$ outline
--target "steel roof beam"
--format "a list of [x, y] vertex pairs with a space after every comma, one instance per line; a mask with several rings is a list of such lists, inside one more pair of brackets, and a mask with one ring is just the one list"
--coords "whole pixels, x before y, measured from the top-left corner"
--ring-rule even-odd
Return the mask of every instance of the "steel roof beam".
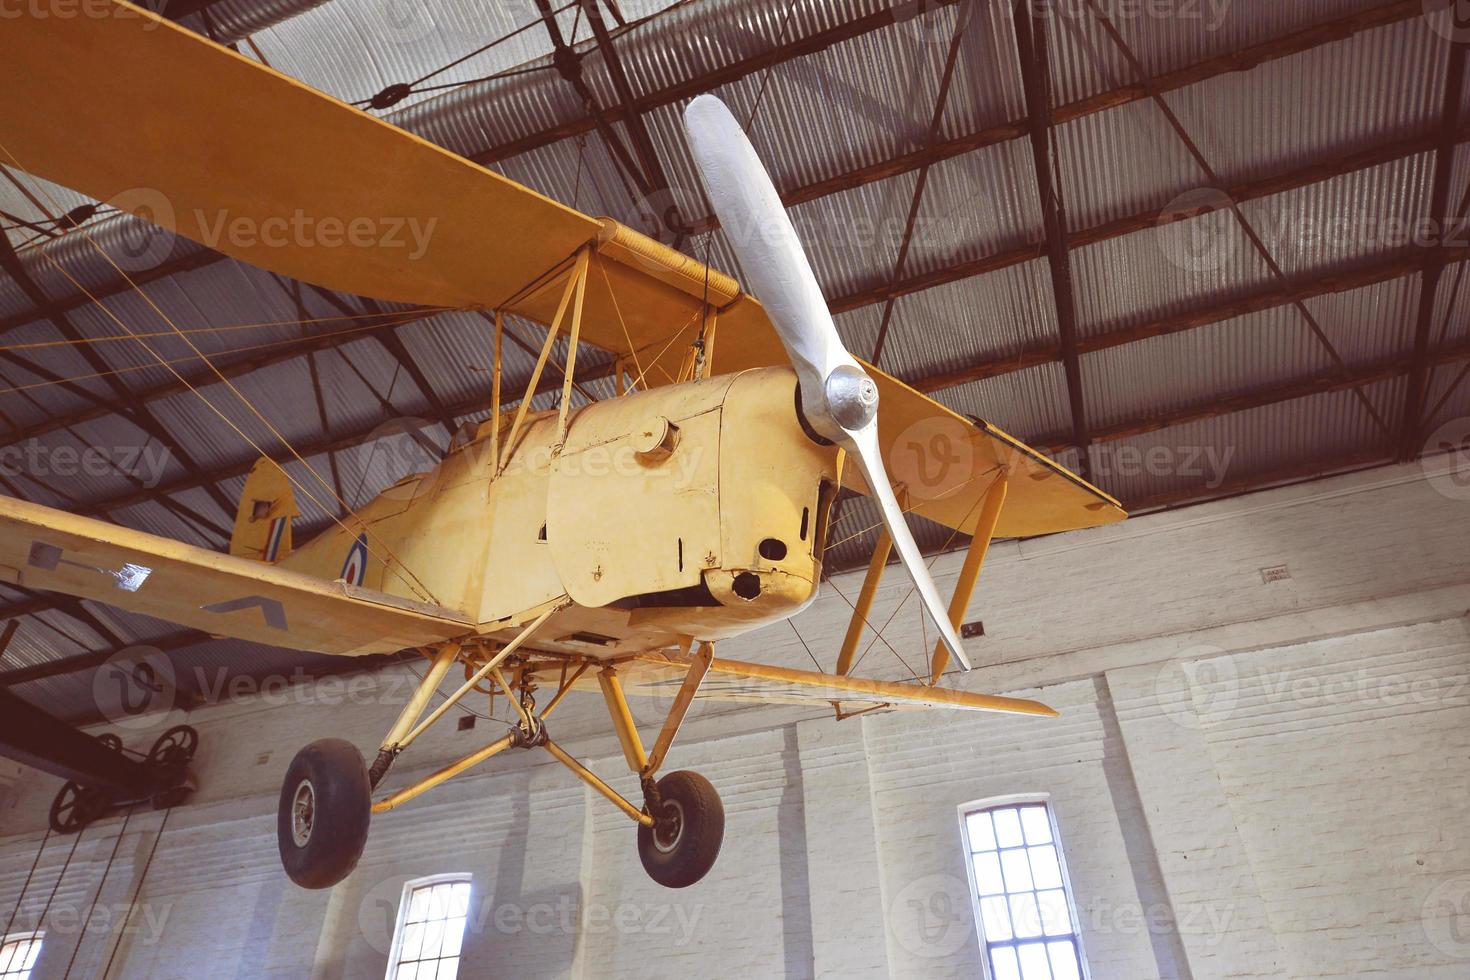
[[[1175, 91], [1225, 74], [1243, 71], [1423, 14], [1421, 0], [1397, 0], [1195, 63], [1154, 77], [1153, 84], [1160, 92]], [[990, 127], [789, 190], [781, 196], [788, 207], [885, 179], [985, 147], [1024, 137], [1027, 131], [1024, 119]], [[641, 113], [686, 99], [765, 69], [893, 25], [894, 10], [884, 10], [791, 43], [783, 47], [635, 99], [632, 108]], [[1130, 83], [1056, 108], [1053, 121], [1062, 124], [1149, 97], [1144, 86]], [[596, 124], [589, 118], [551, 128], [469, 157], [479, 163], [490, 163], [590, 131]], [[206, 248], [131, 277], [140, 285], [216, 263], [227, 257]], [[42, 317], [41, 311], [34, 309], [0, 319], [0, 335]], [[64, 313], [91, 303], [89, 296], [78, 294], [56, 300], [51, 307]], [[92, 291], [93, 296], [103, 300], [132, 288], [122, 283]], [[1022, 256], [1003, 256], [1001, 266], [1042, 256], [1041, 246], [1035, 246]], [[709, 217], [690, 222], [691, 235], [718, 226]], [[966, 264], [972, 271], [962, 272], [946, 282], [992, 270], [982, 265]], [[619, 120], [628, 109], [615, 106], [603, 111], [604, 118]], [[930, 0], [932, 7], [946, 6], [960, 0]], [[916, 289], [903, 286], [898, 294]]]
[[[1441, 106], [1441, 117], [1430, 204], [1430, 217], [1437, 235], [1442, 242], [1450, 230], [1450, 190], [1460, 126], [1460, 110], [1466, 67], [1467, 45], [1453, 41], [1448, 60]], [[1418, 302], [1414, 338], [1414, 359], [1400, 419], [1397, 447], [1398, 460], [1406, 461], [1414, 456], [1423, 426], [1428, 374], [1432, 321], [1444, 265], [1436, 265], [1423, 272]], [[1458, 222], [1462, 228], [1467, 216], [1458, 215]]]
[[1073, 434], [1073, 443], [1079, 451], [1079, 471], [1084, 480], [1092, 481], [1090, 447], [1078, 343], [1078, 326], [1063, 202], [1057, 182], [1050, 80], [1044, 17], [1031, 2], [1016, 4], [1013, 20], [1028, 115], [1028, 132], [1039, 204], [1043, 215], [1043, 231], [1057, 328], [1059, 351], [1064, 370]]
[[[1117, 441], [1164, 429], [1312, 396], [1347, 390], [1392, 379], [1408, 372], [1414, 362], [1409, 356], [1398, 354], [1352, 370], [1347, 377], [1339, 373], [1315, 374], [1164, 412], [1151, 412], [1120, 422], [1092, 428], [1092, 438], [1099, 443]], [[1448, 365], [1470, 360], [1470, 341], [1445, 348], [1431, 355], [1428, 361], [1433, 365]], [[1057, 437], [1035, 444], [1041, 451], [1052, 454], [1060, 453], [1071, 445], [1070, 439]]]
[[[1285, 286], [1275, 282], [1243, 296], [1133, 325], [1078, 338], [1078, 352], [1085, 354], [1186, 331], [1241, 316], [1409, 276], [1437, 264], [1452, 264], [1470, 260], [1470, 246], [1422, 249], [1340, 273], [1301, 277], [1300, 282]], [[966, 367], [906, 380], [911, 387], [929, 393], [1007, 374], [1060, 360], [1062, 355], [1058, 344], [1028, 349], [1008, 356], [986, 358]]]

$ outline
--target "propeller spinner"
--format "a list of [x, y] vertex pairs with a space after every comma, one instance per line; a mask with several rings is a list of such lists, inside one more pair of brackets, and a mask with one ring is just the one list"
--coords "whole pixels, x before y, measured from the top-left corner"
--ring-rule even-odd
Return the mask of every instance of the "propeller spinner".
[[775, 188], [741, 126], [721, 100], [711, 95], [700, 95], [686, 107], [684, 119], [691, 150], [714, 209], [746, 272], [750, 290], [763, 304], [798, 375], [802, 409], [810, 427], [854, 456], [880, 508], [894, 543], [950, 655], [968, 671], [971, 666], [888, 480], [878, 441], [878, 389], [859, 362], [845, 349], [798, 237]]

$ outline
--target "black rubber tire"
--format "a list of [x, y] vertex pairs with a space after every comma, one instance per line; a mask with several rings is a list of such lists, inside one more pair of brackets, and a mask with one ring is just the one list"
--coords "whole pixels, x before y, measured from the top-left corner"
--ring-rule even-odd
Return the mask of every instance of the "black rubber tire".
[[[342, 739], [323, 739], [306, 746], [293, 758], [283, 782], [278, 809], [278, 844], [283, 867], [293, 882], [307, 889], [330, 888], [345, 878], [354, 869], [365, 847], [371, 815], [371, 788], [363, 758], [354, 745]], [[299, 841], [294, 809], [303, 786], [310, 801], [310, 813]]]
[[692, 771], [677, 771], [664, 776], [657, 783], [663, 813], [653, 814], [662, 820], [673, 812], [678, 814], [677, 831], [670, 840], [665, 826], [651, 828], [639, 825], [638, 833], [638, 850], [645, 870], [655, 882], [670, 888], [684, 888], [701, 880], [713, 866], [721, 848], [725, 821], [722, 803], [714, 788], [706, 778]]

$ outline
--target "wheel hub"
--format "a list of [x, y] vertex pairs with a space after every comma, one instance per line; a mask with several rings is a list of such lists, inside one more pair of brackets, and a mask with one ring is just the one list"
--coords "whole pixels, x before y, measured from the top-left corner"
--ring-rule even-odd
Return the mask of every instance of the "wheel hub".
[[660, 853], [669, 853], [676, 848], [682, 835], [684, 827], [684, 812], [681, 804], [674, 800], [664, 800], [663, 805], [663, 814], [652, 829], [653, 844]]
[[313, 826], [315, 811], [315, 793], [310, 780], [303, 779], [296, 789], [291, 806], [292, 830], [293, 842], [299, 847], [304, 847], [309, 842]]

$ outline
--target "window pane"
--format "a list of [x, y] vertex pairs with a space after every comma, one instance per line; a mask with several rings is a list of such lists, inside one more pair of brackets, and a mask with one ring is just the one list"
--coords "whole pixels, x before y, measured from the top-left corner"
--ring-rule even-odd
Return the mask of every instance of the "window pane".
[[463, 917], [467, 916], [470, 891], [469, 883], [462, 882], [453, 884], [448, 905], [448, 915]]
[[404, 927], [402, 943], [400, 949], [399, 962], [421, 959], [425, 927], [425, 923], [414, 923]]
[[456, 957], [440, 960], [436, 980], [454, 980], [457, 976], [457, 970], [459, 959]]
[[418, 967], [417, 963], [408, 963], [399, 966], [396, 976], [396, 980], [416, 980], [417, 976]]
[[448, 894], [450, 886], [446, 884], [432, 887], [429, 892], [429, 897], [426, 916], [430, 919], [443, 919], [446, 915]]
[[1042, 943], [1024, 945], [1017, 949], [1023, 980], [1048, 980], [1051, 976], [1046, 948]]
[[1070, 915], [1065, 894], [1061, 889], [1038, 892], [1037, 897], [1040, 919], [1044, 933], [1049, 936], [1066, 935], [1072, 932]]
[[1027, 892], [1009, 897], [1012, 926], [1018, 938], [1029, 938], [1041, 936], [1042, 931], [1035, 893]]
[[1020, 817], [1024, 831], [1026, 843], [1034, 845], [1050, 843], [1052, 839], [1050, 822], [1045, 806], [1029, 806], [1021, 808]]
[[422, 948], [418, 958], [425, 960], [437, 959], [441, 954], [445, 923], [443, 919], [426, 922]]
[[457, 957], [461, 951], [466, 919], [459, 917], [455, 917], [446, 921], [444, 932], [443, 945], [440, 953], [441, 957]]
[[18, 941], [13, 941], [0, 948], [0, 972], [9, 971], [12, 960], [20, 954], [22, 942]]
[[1075, 945], [1071, 940], [1048, 943], [1048, 949], [1053, 976], [1058, 980], [1081, 980]]
[[41, 949], [41, 940], [31, 940], [24, 944], [26, 949], [23, 965], [24, 970], [30, 970], [34, 965]]
[[990, 952], [993, 980], [1020, 980], [1020, 969], [1014, 947], [1006, 947], [992, 948]]
[[995, 826], [995, 835], [997, 843], [1002, 847], [1010, 847], [1022, 845], [1023, 839], [1019, 818], [1016, 810], [1012, 808], [991, 811]]
[[404, 922], [421, 922], [427, 917], [429, 901], [429, 889], [416, 889], [411, 893], [409, 911]]
[[1000, 852], [1001, 862], [1004, 873], [1005, 887], [1008, 892], [1028, 891], [1032, 889], [1032, 879], [1028, 858], [1024, 848]]
[[971, 851], [977, 851], [994, 850], [996, 846], [990, 813], [982, 812], [969, 814], [967, 818], [967, 830]]
[[998, 855], [992, 852], [973, 855], [973, 859], [977, 888], [980, 895], [991, 895], [1003, 893], [1005, 889], [1001, 874], [1001, 867]]
[[1061, 873], [1054, 846], [1050, 844], [1027, 849], [1035, 889], [1062, 888]]
[[994, 942], [1006, 941], [1012, 938], [1012, 932], [1006, 899], [1002, 896], [981, 899], [981, 908], [982, 930], [987, 941]]

